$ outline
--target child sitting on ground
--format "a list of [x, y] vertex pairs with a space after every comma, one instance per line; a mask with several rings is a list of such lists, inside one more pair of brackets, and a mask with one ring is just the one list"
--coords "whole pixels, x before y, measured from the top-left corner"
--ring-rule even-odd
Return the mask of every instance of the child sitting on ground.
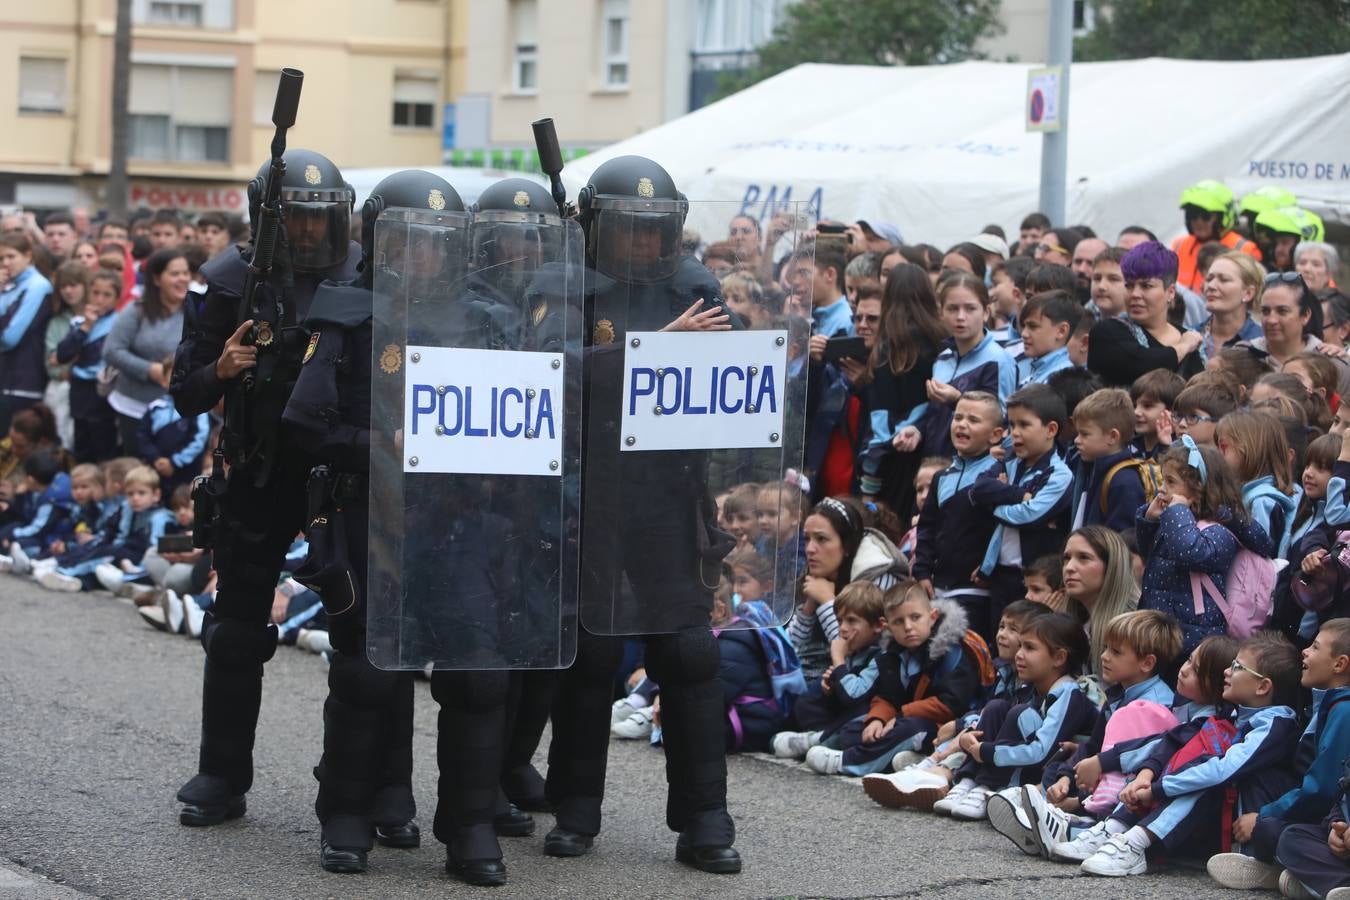
[[[1048, 764], [1042, 779], [1049, 803], [1077, 810], [1090, 798], [1102, 776], [1098, 756], [1103, 750], [1115, 716], [1150, 715], [1139, 707], [1149, 706], [1164, 714], [1166, 727], [1176, 723], [1168, 711], [1173, 703], [1173, 692], [1159, 676], [1181, 652], [1182, 631], [1171, 617], [1156, 611], [1138, 611], [1119, 614], [1108, 623], [1101, 660], [1102, 681], [1110, 685], [1088, 740], [1079, 743], [1070, 760]], [[1028, 855], [1039, 855], [1042, 849], [1031, 825], [1022, 823], [1023, 797], [1020, 791], [1009, 797], [998, 793], [989, 799], [988, 810], [991, 825]]]
[[[163, 492], [169, 495], [180, 485], [187, 485], [200, 474], [210, 432], [210, 417], [206, 412], [190, 418], [181, 417], [170, 397], [162, 397], [150, 403], [141, 421], [137, 434], [139, 446], [138, 453], [145, 464], [153, 467], [161, 477]], [[165, 361], [165, 367], [172, 367], [172, 359]]]
[[816, 747], [807, 753], [806, 764], [820, 774], [866, 775], [889, 767], [893, 756], [902, 749], [918, 750], [931, 745], [939, 727], [968, 712], [995, 681], [994, 665], [983, 639], [968, 628], [964, 610], [951, 600], [932, 599], [915, 581], [904, 581], [890, 588], [885, 595], [883, 621], [891, 637], [890, 647], [876, 660], [876, 688], [865, 717], [847, 724], [841, 732], [838, 748]]
[[1335, 800], [1345, 758], [1350, 751], [1350, 706], [1342, 701], [1350, 700], [1350, 619], [1339, 618], [1326, 621], [1308, 648], [1303, 651], [1301, 686], [1313, 692], [1313, 715], [1299, 742], [1294, 761], [1300, 784], [1257, 810], [1244, 811], [1233, 824], [1233, 843], [1243, 851], [1218, 854], [1210, 859], [1207, 866], [1210, 875], [1220, 884], [1233, 889], [1278, 889], [1280, 869], [1274, 862], [1281, 833], [1290, 825], [1317, 823]]
[[1062, 555], [1058, 552], [1039, 557], [1023, 567], [1023, 582], [1025, 599], [1047, 606], [1048, 611], [1068, 613], [1068, 603], [1063, 592], [1062, 569]]
[[45, 451], [35, 451], [24, 460], [23, 467], [25, 478], [22, 492], [16, 495], [12, 505], [13, 520], [0, 529], [0, 572], [10, 571], [22, 575], [31, 572], [30, 559], [46, 554], [51, 543], [68, 537], [73, 527], [70, 520], [74, 508], [69, 477], [62, 469], [57, 457]]
[[881, 589], [869, 582], [857, 581], [847, 585], [834, 600], [834, 608], [838, 623], [841, 648], [832, 647], [832, 655], [842, 650], [842, 660], [827, 668], [821, 678], [821, 694], [802, 696], [794, 704], [794, 717], [800, 732], [779, 732], [772, 740], [772, 753], [779, 758], [804, 758], [816, 746], [835, 737], [848, 723], [867, 712], [879, 673], [878, 660], [882, 652], [879, 640], [886, 627], [883, 610], [883, 595]]
[[1149, 849], [1156, 846], [1173, 854], [1208, 855], [1216, 845], [1228, 846], [1235, 816], [1278, 797], [1295, 782], [1289, 767], [1299, 739], [1298, 719], [1291, 705], [1296, 702], [1301, 672], [1299, 653], [1286, 637], [1262, 630], [1243, 641], [1225, 679], [1224, 700], [1236, 710], [1209, 718], [1199, 729], [1189, 721], [1169, 731], [1158, 741], [1134, 778], [1120, 794], [1121, 803], [1107, 820], [1056, 849], [1061, 858], [1082, 858], [1082, 872], [1113, 877], [1146, 873]]

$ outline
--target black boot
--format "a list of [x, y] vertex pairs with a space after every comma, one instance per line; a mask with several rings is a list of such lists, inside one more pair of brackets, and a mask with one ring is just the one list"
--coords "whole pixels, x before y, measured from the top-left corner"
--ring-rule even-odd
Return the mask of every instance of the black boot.
[[581, 834], [559, 827], [555, 827], [545, 836], [544, 851], [546, 855], [565, 858], [581, 856], [589, 852], [593, 845], [594, 837]]
[[742, 861], [738, 852], [732, 846], [710, 847], [693, 847], [683, 833], [677, 841], [676, 852], [676, 860], [704, 872], [715, 874], [739, 874], [742, 870]]
[[323, 869], [328, 872], [338, 874], [357, 874], [364, 873], [367, 868], [367, 851], [360, 849], [335, 847], [326, 841], [321, 841], [321, 864]]
[[184, 805], [180, 811], [180, 823], [185, 826], [198, 827], [214, 826], [225, 821], [242, 817], [246, 811], [246, 801], [244, 795], [232, 795], [223, 778], [198, 774], [178, 792], [177, 799]]
[[471, 885], [480, 886], [501, 886], [507, 883], [507, 871], [504, 862], [500, 859], [457, 860], [452, 853], [447, 851], [446, 872]]
[[535, 830], [535, 821], [532, 816], [521, 810], [513, 804], [509, 804], [508, 811], [498, 814], [494, 817], [493, 824], [497, 835], [501, 837], [527, 837], [533, 834]]
[[420, 830], [416, 823], [410, 821], [397, 825], [382, 826], [378, 824], [375, 829], [375, 841], [382, 846], [399, 849], [413, 849], [420, 846]]

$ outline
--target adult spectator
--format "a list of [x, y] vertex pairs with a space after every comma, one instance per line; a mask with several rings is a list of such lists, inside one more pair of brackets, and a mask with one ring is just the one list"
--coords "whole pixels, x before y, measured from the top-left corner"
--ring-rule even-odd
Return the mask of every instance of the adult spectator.
[[72, 461], [62, 448], [58, 437], [54, 418], [50, 410], [39, 402], [33, 407], [16, 412], [7, 429], [7, 436], [0, 440], [0, 500], [11, 500], [25, 477], [23, 462], [36, 452], [47, 452], [60, 461], [63, 469], [69, 469]]
[[207, 212], [198, 217], [196, 224], [197, 240], [206, 250], [209, 258], [218, 254], [229, 246], [230, 240], [228, 223], [224, 215], [218, 212]]
[[188, 261], [178, 249], [165, 249], [154, 252], [143, 265], [144, 290], [140, 300], [120, 313], [105, 343], [104, 360], [117, 374], [115, 386], [107, 400], [118, 415], [118, 430], [125, 453], [137, 447], [137, 430], [149, 404], [166, 395], [172, 367], [171, 360], [182, 334], [183, 306], [191, 282]]
[[1075, 276], [1075, 296], [1080, 302], [1085, 304], [1091, 300], [1092, 290], [1092, 279], [1096, 257], [1108, 248], [1107, 242], [1095, 237], [1081, 239], [1074, 248], [1071, 261], [1071, 267]]
[[1223, 183], [1213, 180], [1203, 180], [1185, 189], [1180, 196], [1180, 207], [1183, 211], [1187, 234], [1174, 240], [1171, 248], [1178, 258], [1178, 283], [1197, 293], [1203, 291], [1204, 280], [1198, 262], [1199, 249], [1208, 241], [1218, 241], [1230, 249], [1244, 252], [1260, 261], [1263, 255], [1255, 243], [1246, 239], [1235, 230], [1236, 208], [1233, 192]]
[[52, 285], [34, 266], [34, 246], [26, 234], [2, 234], [0, 238], [0, 313], [0, 432], [7, 431], [15, 413], [40, 401], [47, 383], [45, 338], [47, 322], [50, 317]]
[[1238, 252], [1230, 251], [1216, 258], [1209, 268], [1205, 283], [1205, 304], [1208, 316], [1198, 329], [1203, 336], [1202, 355], [1207, 361], [1217, 356], [1220, 351], [1241, 341], [1251, 341], [1262, 337], [1262, 328], [1250, 311], [1259, 304], [1263, 289], [1263, 273], [1260, 265], [1251, 256]]
[[1045, 232], [1051, 229], [1052, 225], [1048, 217], [1041, 212], [1033, 212], [1025, 217], [1020, 224], [1019, 233], [1019, 241], [1014, 251], [1015, 255], [1034, 255], [1035, 249]]
[[1350, 297], [1338, 290], [1328, 289], [1318, 295], [1323, 309], [1323, 341], [1344, 350], [1350, 342]]
[[70, 212], [75, 232], [78, 238], [83, 239], [87, 239], [93, 235], [92, 223], [90, 213], [87, 207], [79, 206], [71, 208]]
[[1259, 309], [1262, 337], [1238, 345], [1253, 347], [1267, 354], [1266, 361], [1274, 371], [1280, 371], [1286, 362], [1302, 352], [1324, 352], [1336, 356], [1340, 374], [1341, 396], [1350, 396], [1350, 365], [1346, 361], [1344, 351], [1322, 341], [1317, 335], [1322, 332], [1322, 309], [1320, 301], [1307, 287], [1301, 276], [1295, 272], [1273, 272], [1265, 276], [1264, 287], [1259, 299]]
[[1100, 676], [1107, 624], [1117, 615], [1134, 610], [1139, 604], [1140, 588], [1134, 577], [1130, 550], [1122, 538], [1110, 528], [1100, 525], [1090, 525], [1078, 529], [1070, 535], [1063, 552], [1062, 577], [1063, 592], [1070, 602], [1070, 612], [1083, 621], [1088, 632], [1092, 651], [1090, 657], [1093, 674]]
[[1127, 251], [1142, 243], [1149, 241], [1158, 242], [1158, 237], [1152, 231], [1141, 226], [1131, 225], [1121, 230], [1115, 245]]
[[1199, 332], [1181, 330], [1168, 318], [1176, 299], [1177, 255], [1157, 242], [1147, 242], [1128, 252], [1120, 262], [1127, 294], [1126, 319], [1106, 319], [1094, 325], [1090, 332], [1088, 367], [1102, 378], [1108, 386], [1130, 387], [1138, 376], [1155, 369], [1168, 369], [1188, 378], [1205, 367], [1198, 351], [1203, 339]]
[[107, 219], [99, 226], [97, 240], [99, 245], [110, 242], [115, 242], [127, 246], [129, 237], [128, 226], [125, 221], [116, 219]]
[[1309, 241], [1298, 244], [1294, 254], [1295, 269], [1303, 278], [1310, 290], [1317, 294], [1327, 289], [1335, 287], [1334, 278], [1340, 267], [1339, 255], [1332, 245], [1319, 241]]
[[762, 247], [761, 248], [762, 236], [759, 221], [749, 215], [736, 215], [730, 222], [727, 241], [735, 252], [736, 263], [749, 265], [757, 269], [761, 265]]
[[880, 292], [880, 258], [878, 254], [869, 251], [853, 256], [849, 261], [845, 269], [845, 293], [852, 308], [856, 309], [859, 291], [865, 289], [874, 289]]
[[1069, 267], [1072, 263], [1074, 251], [1082, 236], [1074, 230], [1067, 227], [1045, 231], [1036, 245], [1034, 257], [1038, 262]]
[[898, 227], [890, 222], [874, 219], [870, 220], [859, 220], [848, 229], [853, 236], [851, 247], [851, 253], [874, 252], [881, 252], [894, 245], [901, 245], [903, 241]]
[[[1005, 262], [1009, 257], [1009, 250], [1006, 240], [999, 234], [994, 234], [987, 230], [971, 238], [968, 243], [980, 249], [984, 254], [986, 265], [986, 270], [988, 271]], [[986, 226], [987, 229], [998, 226]]]
[[149, 227], [148, 235], [152, 249], [156, 251], [178, 246], [181, 223], [178, 216], [173, 210], [163, 209], [155, 213]]
[[734, 269], [737, 263], [737, 255], [734, 246], [728, 241], [711, 243], [705, 250], [702, 259], [703, 264], [715, 278], [720, 280], [726, 278]]
[[75, 229], [72, 217], [68, 213], [57, 211], [48, 215], [43, 222], [44, 245], [56, 265], [65, 260], [73, 248], [78, 236]]

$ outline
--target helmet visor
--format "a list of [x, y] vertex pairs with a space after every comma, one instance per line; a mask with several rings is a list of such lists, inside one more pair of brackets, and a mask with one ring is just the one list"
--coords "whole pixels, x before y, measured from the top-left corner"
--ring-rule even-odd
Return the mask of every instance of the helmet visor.
[[513, 297], [522, 293], [532, 281], [538, 269], [546, 263], [560, 258], [564, 235], [561, 220], [549, 215], [503, 211], [485, 211], [476, 214], [472, 226], [473, 262], [477, 276], [495, 289]]
[[600, 208], [595, 213], [595, 219], [589, 234], [590, 254], [598, 270], [620, 281], [632, 283], [653, 283], [667, 278], [674, 274], [682, 255], [681, 241], [684, 215], [680, 211], [639, 211]]
[[286, 201], [286, 231], [290, 246], [293, 265], [298, 271], [313, 271], [327, 269], [339, 263], [348, 255], [351, 205], [344, 199], [329, 201]]

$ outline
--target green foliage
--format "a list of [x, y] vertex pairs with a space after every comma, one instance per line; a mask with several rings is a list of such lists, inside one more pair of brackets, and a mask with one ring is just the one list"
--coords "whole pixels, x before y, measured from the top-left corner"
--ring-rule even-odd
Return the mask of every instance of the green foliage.
[[1120, 0], [1092, 0], [1095, 13], [1095, 30], [1075, 41], [1074, 60], [1112, 60], [1157, 56], [1193, 59], [1234, 60], [1303, 57], [1350, 52], [1350, 3], [1345, 0]]
[[999, 16], [1000, 0], [802, 0], [788, 7], [771, 40], [758, 50], [759, 64], [743, 73], [729, 74], [720, 81], [718, 96], [723, 97], [801, 63], [873, 65], [922, 65], [982, 58], [976, 42], [1004, 31]]

